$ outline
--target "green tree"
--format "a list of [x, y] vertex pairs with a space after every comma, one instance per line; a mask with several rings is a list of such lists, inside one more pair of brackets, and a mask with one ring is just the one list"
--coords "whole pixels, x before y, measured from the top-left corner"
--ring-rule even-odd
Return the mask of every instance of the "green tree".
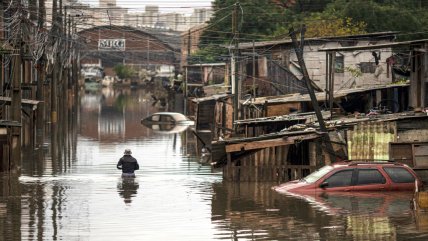
[[398, 38], [402, 40], [423, 38], [427, 38], [428, 22], [428, 7], [427, 1], [405, 0], [382, 0], [353, 1], [337, 0], [330, 4], [325, 11], [335, 10], [342, 18], [348, 17], [358, 22], [365, 22], [367, 32], [397, 31], [401, 32]]
[[211, 63], [224, 61], [225, 57], [226, 59], [228, 55], [228, 50], [220, 45], [210, 44], [203, 48], [198, 50], [196, 53], [192, 54], [189, 60], [188, 60], [190, 64], [205, 63]]
[[[269, 39], [276, 30], [285, 23], [286, 18], [285, 9], [280, 7], [270, 0], [251, 0], [241, 1], [238, 5], [236, 0], [214, 0], [213, 5], [214, 15], [208, 23], [208, 27], [203, 31], [199, 45], [200, 51], [193, 55], [193, 59], [197, 59], [201, 61], [212, 61], [222, 55], [228, 53], [224, 46], [232, 44], [235, 39], [241, 42], [248, 42], [254, 40], [260, 41]], [[235, 25], [232, 22], [232, 16], [235, 11], [237, 21]], [[233, 25], [237, 26], [236, 32]], [[240, 33], [234, 36], [234, 32]]]
[[242, 1], [238, 4], [236, 0], [215, 0], [213, 3], [213, 7], [214, 13], [201, 37], [200, 48], [210, 44], [223, 44], [228, 42], [235, 37], [234, 34], [232, 19], [233, 12], [236, 11], [237, 27], [236, 32], [239, 32], [239, 39], [242, 41], [250, 41], [256, 39], [261, 39], [266, 38], [272, 34], [278, 27], [284, 24], [285, 17], [284, 12], [284, 8], [281, 8], [270, 0], [252, 0]]
[[[306, 36], [311, 37], [336, 36], [389, 31], [398, 31], [400, 40], [428, 38], [428, 1], [422, 0], [314, 0], [242, 0], [237, 6], [238, 11], [237, 21], [239, 36], [239, 42], [262, 41], [280, 38], [288, 37], [288, 30], [291, 26], [298, 27], [304, 24], [308, 27]], [[234, 35], [232, 27], [232, 13], [235, 8], [236, 0], [215, 0], [213, 4], [214, 14], [207, 27], [202, 34], [198, 53], [193, 55], [193, 60], [200, 61], [213, 61], [220, 56], [227, 54], [227, 50], [221, 48], [221, 46], [228, 46], [238, 39], [238, 35]]]
[[131, 78], [137, 75], [136, 71], [132, 68], [128, 66], [121, 64], [117, 65], [112, 69], [117, 73], [115, 74], [121, 79], [126, 79]]
[[333, 0], [295, 0], [293, 5], [290, 5], [290, 7], [293, 12], [300, 13], [301, 13], [322, 12], [329, 3], [333, 2]]

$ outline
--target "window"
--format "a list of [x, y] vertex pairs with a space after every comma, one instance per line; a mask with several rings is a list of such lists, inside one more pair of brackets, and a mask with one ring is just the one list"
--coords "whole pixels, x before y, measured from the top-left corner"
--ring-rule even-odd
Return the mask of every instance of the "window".
[[335, 60], [335, 73], [344, 73], [344, 56], [342, 55], [336, 55]]
[[160, 121], [163, 122], [174, 122], [174, 120], [171, 116], [165, 115], [160, 115]]
[[407, 170], [405, 168], [399, 167], [385, 167], [384, 169], [390, 177], [394, 183], [410, 183], [415, 181], [415, 179], [413, 175]]
[[353, 170], [343, 170], [345, 171], [341, 171], [337, 172], [325, 180], [328, 184], [327, 188], [340, 187], [347, 186], [351, 186]]
[[255, 77], [259, 77], [258, 65], [258, 61], [257, 57], [253, 63], [253, 60], [252, 59], [247, 62], [246, 65], [246, 72], [247, 76], [252, 77], [253, 75], [253, 64], [254, 62]]
[[358, 174], [357, 185], [377, 184], [382, 184], [386, 183], [386, 180], [384, 176], [376, 169], [360, 169], [359, 171], [358, 169]]
[[303, 179], [308, 183], [313, 183], [317, 181], [322, 177], [335, 168], [331, 167], [333, 166], [325, 166], [310, 174]]
[[359, 65], [362, 73], [375, 73], [376, 70], [376, 66], [374, 62], [361, 62]]
[[152, 121], [159, 121], [160, 120], [160, 116], [159, 115], [156, 115], [152, 116], [151, 120], [152, 118]]

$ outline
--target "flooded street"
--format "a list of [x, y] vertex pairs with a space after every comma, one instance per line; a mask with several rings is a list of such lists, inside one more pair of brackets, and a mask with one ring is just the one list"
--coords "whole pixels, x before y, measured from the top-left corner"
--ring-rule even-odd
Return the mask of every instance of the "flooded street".
[[[21, 177], [2, 175], [0, 190], [0, 240], [206, 240], [424, 240], [428, 240], [428, 213], [413, 213], [410, 207], [412, 193], [327, 194], [314, 197], [296, 197], [279, 194], [270, 189], [275, 183], [223, 183], [221, 170], [212, 170], [210, 166], [199, 164], [196, 156], [191, 153], [194, 141], [190, 131], [179, 133], [163, 133], [149, 129], [140, 124], [141, 118], [156, 111], [174, 111], [175, 107], [180, 106], [179, 98], [172, 98], [177, 102], [172, 105], [153, 102], [152, 95], [141, 90], [123, 91], [105, 90], [101, 93], [82, 93], [76, 127], [71, 130], [64, 146], [59, 148], [60, 154], [53, 158], [49, 143], [25, 154]], [[130, 149], [140, 165], [136, 180], [122, 180], [120, 171], [115, 168], [126, 147]]]

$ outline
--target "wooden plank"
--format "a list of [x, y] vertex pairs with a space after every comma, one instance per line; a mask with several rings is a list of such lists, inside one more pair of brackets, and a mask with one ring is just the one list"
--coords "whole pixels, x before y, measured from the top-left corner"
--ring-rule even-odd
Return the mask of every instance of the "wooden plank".
[[296, 140], [301, 140], [314, 139], [319, 137], [319, 134], [309, 134], [305, 135], [302, 135], [283, 138], [278, 138], [267, 140], [260, 141], [246, 142], [226, 145], [226, 152], [233, 152], [249, 150], [267, 148], [267, 147], [271, 147], [294, 144]]
[[276, 103], [267, 105], [266, 114], [267, 112], [266, 117], [276, 116], [287, 115], [291, 113], [291, 111], [300, 110], [301, 110], [301, 103], [299, 102], [292, 102], [290, 103]]
[[[27, 99], [22, 99], [22, 101], [21, 101], [23, 105], [30, 105], [31, 107], [36, 106], [40, 103], [44, 101], [33, 100]], [[6, 105], [10, 105], [11, 101], [11, 97], [0, 96], [0, 103], [5, 103]]]
[[418, 156], [428, 156], [428, 144], [416, 144], [414, 145], [415, 147], [415, 154], [413, 155]]

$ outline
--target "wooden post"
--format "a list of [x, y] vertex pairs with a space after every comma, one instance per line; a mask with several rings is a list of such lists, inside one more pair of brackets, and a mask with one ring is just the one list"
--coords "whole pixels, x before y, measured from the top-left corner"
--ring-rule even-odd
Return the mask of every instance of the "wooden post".
[[[21, 94], [22, 72], [22, 30], [20, 24], [16, 29], [12, 29], [12, 31], [18, 31], [17, 36], [18, 39], [15, 40], [14, 49], [16, 49], [13, 54], [13, 60], [12, 64], [13, 72], [13, 76], [11, 86], [11, 113], [10, 115], [12, 120], [22, 124], [21, 107], [22, 98]], [[12, 127], [11, 140], [11, 159], [9, 168], [10, 172], [19, 173], [21, 166], [21, 127]], [[15, 5], [17, 12], [22, 11], [21, 5], [18, 1]], [[15, 51], [18, 50], [18, 52]]]
[[233, 117], [233, 121], [234, 121], [238, 120], [239, 116], [239, 101], [240, 97], [239, 78], [238, 70], [239, 66], [238, 60], [239, 48], [239, 42], [238, 19], [238, 12], [239, 2], [236, 2], [234, 8], [232, 18], [232, 30], [234, 38], [235, 45], [234, 46], [234, 50], [232, 53], [232, 79], [233, 77], [232, 84], [232, 94], [234, 94]]
[[255, 85], [256, 73], [256, 64], [255, 60], [256, 62], [255, 54], [256, 56], [255, 47], [255, 43], [253, 39], [253, 54], [252, 58], [253, 62], [252, 66], [253, 68], [253, 74], [252, 72], [253, 78], [252, 88], [253, 96], [253, 100], [255, 100], [256, 96], [256, 89]]
[[325, 90], [325, 106], [327, 106], [327, 101], [329, 96], [329, 92], [330, 74], [330, 53], [328, 52], [326, 52], [326, 73]]
[[330, 67], [330, 72], [329, 91], [329, 108], [331, 115], [332, 116], [333, 116], [332, 109], [333, 109], [334, 99], [334, 84], [335, 66], [335, 52], [331, 52], [333, 53], [330, 53], [330, 62], [331, 60]]

